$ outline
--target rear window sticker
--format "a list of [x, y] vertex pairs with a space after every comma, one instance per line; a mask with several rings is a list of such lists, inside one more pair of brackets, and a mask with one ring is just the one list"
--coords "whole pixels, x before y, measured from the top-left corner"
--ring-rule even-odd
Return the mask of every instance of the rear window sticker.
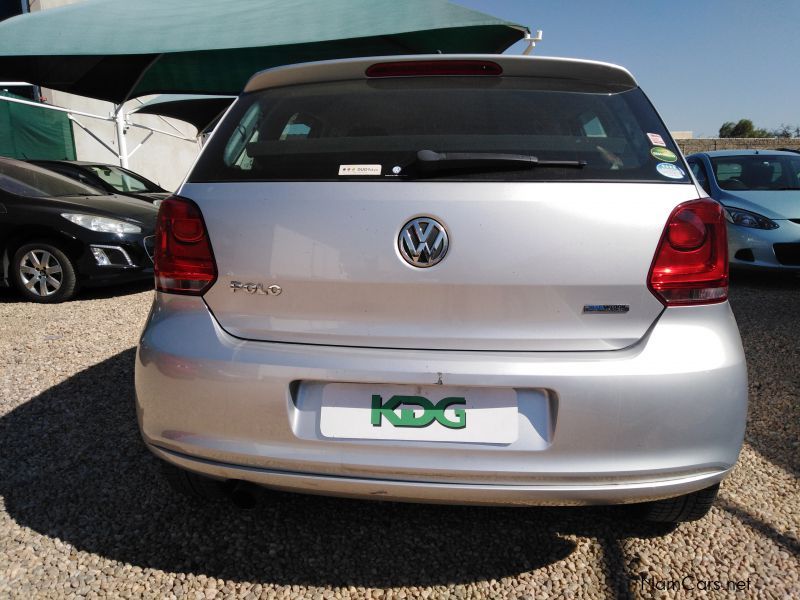
[[340, 165], [338, 174], [348, 176], [364, 176], [381, 175], [382, 165], [356, 164], [354, 165]]
[[685, 171], [679, 167], [673, 164], [669, 163], [658, 163], [656, 167], [657, 171], [663, 176], [672, 179], [681, 179], [685, 177]]
[[677, 155], [673, 152], [666, 148], [660, 147], [653, 147], [650, 152], [653, 157], [661, 161], [673, 163], [677, 161]]

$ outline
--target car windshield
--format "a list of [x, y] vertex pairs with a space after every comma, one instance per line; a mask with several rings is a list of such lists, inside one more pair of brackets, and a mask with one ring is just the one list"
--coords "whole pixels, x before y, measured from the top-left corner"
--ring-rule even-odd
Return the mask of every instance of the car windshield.
[[0, 160], [0, 189], [7, 192], [21, 196], [34, 197], [99, 196], [98, 191], [69, 178], [40, 167], [29, 164], [6, 160]]
[[[209, 142], [189, 181], [286, 180], [366, 180], [399, 181], [421, 177], [456, 180], [601, 180], [687, 183], [688, 179], [678, 151], [650, 103], [638, 88], [622, 90], [574, 81], [517, 77], [425, 77], [357, 80], [296, 85], [255, 92], [241, 97]], [[468, 153], [481, 155], [467, 168], [453, 159], [434, 172], [420, 173], [419, 151], [451, 155]], [[535, 157], [530, 168], [521, 168], [520, 161], [503, 161], [503, 155]]]
[[713, 157], [711, 161], [714, 169], [714, 174], [721, 189], [735, 191], [766, 190], [793, 190], [800, 189], [800, 156], [766, 155], [755, 155], [748, 155]]
[[88, 168], [105, 182], [110, 185], [119, 192], [151, 192], [160, 191], [155, 184], [132, 172], [110, 165], [91, 165]]

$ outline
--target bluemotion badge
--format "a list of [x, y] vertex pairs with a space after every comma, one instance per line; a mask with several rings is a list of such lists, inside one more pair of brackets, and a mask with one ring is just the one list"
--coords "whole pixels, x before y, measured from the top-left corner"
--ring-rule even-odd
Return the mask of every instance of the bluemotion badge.
[[651, 148], [650, 152], [652, 156], [658, 160], [673, 163], [677, 161], [677, 155], [668, 149], [666, 148], [656, 146], [656, 147]]
[[[435, 421], [450, 429], [462, 429], [466, 427], [466, 408], [453, 408], [455, 419], [451, 421], [445, 413], [446, 409], [456, 405], [466, 405], [466, 400], [462, 397], [450, 397], [442, 399], [436, 404], [421, 396], [414, 396], [394, 395], [383, 404], [381, 395], [372, 394], [371, 422], [374, 427], [380, 427], [384, 418], [392, 425], [396, 427], [409, 427], [420, 428], [429, 426]], [[416, 415], [412, 406], [422, 409], [421, 415]], [[399, 414], [395, 411], [400, 408]]]
[[584, 305], [583, 310], [583, 314], [623, 314], [629, 312], [631, 306], [624, 304], [596, 304], [592, 305]]

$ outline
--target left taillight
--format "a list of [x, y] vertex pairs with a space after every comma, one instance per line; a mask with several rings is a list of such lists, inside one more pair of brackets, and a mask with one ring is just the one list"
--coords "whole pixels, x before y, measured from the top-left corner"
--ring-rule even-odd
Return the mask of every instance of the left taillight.
[[192, 295], [201, 295], [213, 285], [217, 277], [217, 270], [207, 229], [198, 206], [191, 200], [178, 196], [172, 196], [161, 203], [157, 220], [154, 265], [156, 289], [163, 292]]

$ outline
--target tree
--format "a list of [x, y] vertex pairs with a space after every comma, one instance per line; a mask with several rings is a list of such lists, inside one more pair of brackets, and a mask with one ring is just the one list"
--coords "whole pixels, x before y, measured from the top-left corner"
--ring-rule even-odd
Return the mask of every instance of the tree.
[[732, 133], [735, 123], [731, 122], [726, 122], [719, 128], [719, 138], [728, 138], [733, 137]]
[[787, 138], [800, 137], [800, 127], [796, 126], [792, 126], [787, 124], [781, 124], [779, 127], [771, 132], [773, 137], [782, 138]]
[[756, 129], [750, 119], [741, 119], [736, 123], [730, 122], [726, 122], [720, 127], [719, 134], [719, 138], [762, 138], [771, 137], [770, 132], [760, 128]]

